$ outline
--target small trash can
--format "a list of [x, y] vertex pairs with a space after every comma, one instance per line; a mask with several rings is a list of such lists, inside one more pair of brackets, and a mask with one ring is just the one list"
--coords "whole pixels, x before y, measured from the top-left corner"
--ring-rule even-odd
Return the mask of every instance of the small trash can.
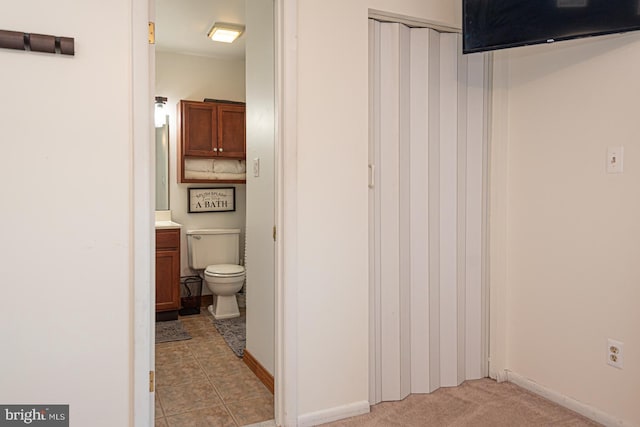
[[200, 313], [201, 298], [202, 290], [202, 279], [198, 276], [188, 276], [184, 277], [181, 277], [181, 308], [179, 311], [179, 315], [184, 316], [198, 314]]

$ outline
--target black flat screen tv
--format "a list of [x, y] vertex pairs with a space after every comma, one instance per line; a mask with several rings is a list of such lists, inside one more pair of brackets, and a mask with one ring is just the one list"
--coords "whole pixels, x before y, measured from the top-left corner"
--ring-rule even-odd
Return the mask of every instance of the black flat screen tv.
[[625, 32], [640, 29], [640, 0], [463, 0], [463, 53], [471, 53], [534, 44], [546, 43], [583, 37]]

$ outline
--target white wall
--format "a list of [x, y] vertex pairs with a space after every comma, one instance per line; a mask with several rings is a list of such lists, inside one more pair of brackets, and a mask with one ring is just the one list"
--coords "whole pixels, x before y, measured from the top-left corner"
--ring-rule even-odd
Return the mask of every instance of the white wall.
[[459, 21], [454, 3], [446, 0], [432, 1], [410, 0], [362, 0], [345, 2], [340, 0], [306, 0], [298, 3], [298, 105], [297, 150], [298, 190], [297, 235], [298, 307], [298, 414], [306, 415], [368, 400], [368, 208], [367, 185], [368, 134], [368, 7], [456, 25]]
[[[75, 37], [75, 57], [6, 50], [0, 50], [2, 67], [0, 115], [3, 153], [0, 157], [0, 197], [2, 201], [3, 251], [0, 267], [3, 294], [0, 300], [0, 321], [3, 325], [0, 400], [3, 404], [70, 404], [72, 425], [127, 426], [132, 416], [132, 318], [133, 296], [132, 221], [131, 40], [132, 0], [96, 1], [34, 1], [13, 3], [0, 13], [0, 28], [4, 29]], [[105, 28], [118, 29], [107, 33], [96, 31], [96, 16]]]
[[[236, 101], [245, 101], [245, 62], [241, 60], [229, 60], [157, 51], [156, 56], [156, 96], [168, 97], [167, 108], [169, 114], [170, 200], [170, 208], [173, 220], [183, 225], [181, 245], [181, 271], [183, 276], [195, 274], [188, 265], [186, 236], [184, 231], [201, 228], [239, 228], [243, 230], [241, 238], [241, 247], [243, 252], [246, 205], [246, 193], [244, 184], [194, 184], [178, 183], [177, 172], [177, 105], [181, 99], [201, 101], [205, 98], [212, 98]], [[215, 186], [236, 187], [236, 211], [220, 213], [188, 213], [188, 187], [211, 187]], [[203, 295], [211, 293], [203, 282]]]
[[[274, 5], [272, 0], [246, 0], [246, 72], [247, 110], [247, 206], [246, 225], [247, 245], [246, 249], [247, 259], [246, 299], [247, 303], [247, 339], [246, 348], [255, 359], [273, 375], [275, 367], [275, 309], [274, 242], [271, 229], [274, 225], [275, 193], [275, 114], [274, 13]], [[253, 159], [259, 159], [260, 173], [257, 178], [253, 173]]]
[[[500, 119], [493, 138], [492, 229], [498, 230], [492, 245], [492, 294], [496, 296], [492, 316], [505, 322], [491, 332], [495, 334], [492, 359], [498, 363], [491, 371], [508, 369], [543, 386], [584, 403], [631, 425], [640, 425], [640, 333], [640, 310], [636, 307], [640, 297], [640, 199], [638, 189], [640, 178], [640, 123], [638, 116], [640, 53], [640, 35], [630, 34], [510, 50], [499, 54], [498, 61], [502, 98], [493, 113]], [[605, 174], [605, 158], [608, 146], [624, 146], [624, 173], [620, 175]], [[606, 338], [624, 341], [624, 370], [619, 370], [606, 364]]]

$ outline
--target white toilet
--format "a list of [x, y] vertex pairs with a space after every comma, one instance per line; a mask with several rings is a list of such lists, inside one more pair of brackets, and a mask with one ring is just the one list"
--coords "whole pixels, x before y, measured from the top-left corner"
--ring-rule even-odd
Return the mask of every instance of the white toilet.
[[245, 268], [239, 264], [240, 254], [239, 248], [240, 234], [240, 229], [201, 229], [186, 231], [187, 239], [189, 266], [200, 274], [213, 294], [213, 304], [208, 309], [216, 319], [226, 319], [240, 316], [236, 297], [236, 293], [240, 291], [244, 283], [245, 277]]

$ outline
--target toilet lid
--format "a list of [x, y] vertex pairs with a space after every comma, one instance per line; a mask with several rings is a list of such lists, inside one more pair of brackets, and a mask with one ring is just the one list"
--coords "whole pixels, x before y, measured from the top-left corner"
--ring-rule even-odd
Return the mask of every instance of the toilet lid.
[[217, 265], [211, 265], [207, 267], [205, 271], [205, 275], [226, 276], [236, 276], [244, 274], [245, 270], [243, 266], [239, 265], [231, 264], [221, 264]]

